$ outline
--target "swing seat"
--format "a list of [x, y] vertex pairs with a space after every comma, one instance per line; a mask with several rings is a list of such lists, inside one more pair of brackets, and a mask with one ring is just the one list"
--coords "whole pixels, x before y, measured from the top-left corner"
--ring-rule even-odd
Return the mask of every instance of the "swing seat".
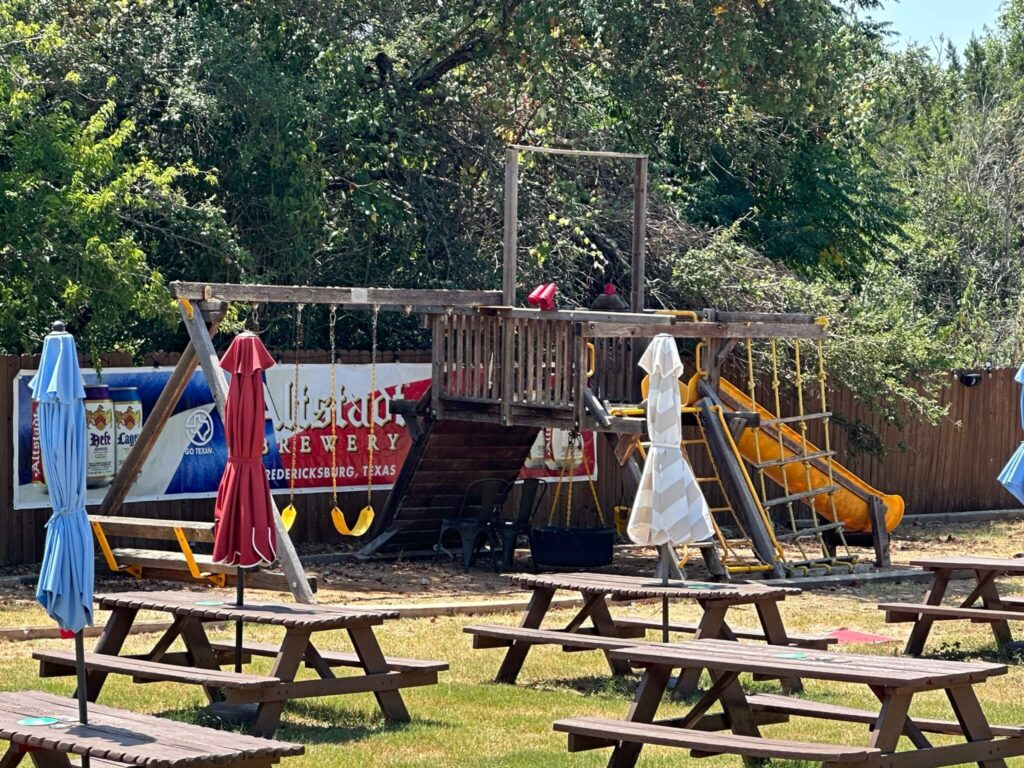
[[497, 518], [512, 483], [498, 478], [485, 478], [474, 481], [466, 488], [460, 501], [456, 517], [443, 519], [437, 542], [434, 548], [435, 562], [442, 553], [454, 558], [451, 552], [444, 547], [445, 538], [453, 533], [457, 534], [462, 550], [463, 568], [467, 571], [472, 567], [483, 542], [487, 542], [494, 566], [497, 571], [501, 548], [493, 523]]
[[350, 528], [348, 525], [344, 515], [338, 507], [333, 507], [331, 511], [331, 516], [334, 527], [342, 536], [351, 537], [356, 537], [363, 536], [370, 528], [374, 520], [375, 514], [374, 509], [371, 505], [367, 505], [360, 511], [355, 525]]
[[297, 511], [293, 504], [288, 504], [280, 513], [282, 524], [285, 530], [290, 532], [291, 529], [297, 517]]

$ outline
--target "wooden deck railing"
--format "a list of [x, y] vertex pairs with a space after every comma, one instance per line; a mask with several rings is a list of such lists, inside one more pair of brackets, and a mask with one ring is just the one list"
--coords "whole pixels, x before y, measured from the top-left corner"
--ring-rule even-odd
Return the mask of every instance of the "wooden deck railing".
[[434, 315], [432, 326], [434, 351], [433, 383], [439, 398], [445, 402], [500, 406], [507, 415], [515, 405], [562, 411], [566, 417], [577, 411], [579, 375], [587, 366], [586, 349], [574, 331], [574, 323], [565, 319], [507, 317], [465, 314]]

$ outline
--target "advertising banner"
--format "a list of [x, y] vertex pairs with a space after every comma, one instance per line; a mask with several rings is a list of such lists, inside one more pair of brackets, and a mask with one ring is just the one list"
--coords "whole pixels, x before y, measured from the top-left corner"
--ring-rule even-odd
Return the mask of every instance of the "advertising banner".
[[[393, 399], [418, 399], [430, 385], [429, 363], [388, 363], [376, 365], [377, 394], [370, 397], [371, 365], [342, 363], [334, 366], [334, 391], [338, 405], [333, 425], [331, 417], [331, 365], [323, 364], [301, 365], [297, 389], [294, 365], [279, 364], [266, 372], [265, 387], [267, 405], [263, 462], [273, 493], [286, 495], [294, 482], [295, 493], [329, 492], [335, 483], [339, 492], [392, 487], [412, 443], [401, 416], [392, 414], [390, 405]], [[128, 502], [214, 497], [227, 457], [222, 425], [203, 375], [196, 371], [129, 491]], [[121, 467], [173, 369], [167, 367], [104, 369], [101, 384], [95, 373], [85, 373], [91, 465], [88, 495], [89, 504], [99, 504], [113, 475], [103, 467]], [[14, 506], [18, 509], [49, 507], [34, 431], [35, 411], [27, 385], [35, 371], [20, 371], [14, 381]], [[542, 430], [520, 477], [559, 477], [563, 472], [577, 480], [596, 475], [596, 452], [592, 433], [584, 434], [584, 452], [572, 448], [567, 434], [560, 430]], [[372, 477], [369, 466], [370, 440], [374, 443]]]

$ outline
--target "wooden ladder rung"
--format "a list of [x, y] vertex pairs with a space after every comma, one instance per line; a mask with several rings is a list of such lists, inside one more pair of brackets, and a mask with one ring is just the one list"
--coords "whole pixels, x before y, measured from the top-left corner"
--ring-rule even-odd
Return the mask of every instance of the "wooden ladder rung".
[[825, 412], [805, 414], [801, 415], [761, 420], [761, 425], [768, 425], [783, 424], [829, 418], [834, 414], [830, 411]]
[[834, 457], [835, 451], [828, 451], [821, 451], [804, 455], [805, 454], [794, 454], [790, 456], [758, 463], [753, 463], [754, 467], [759, 470], [786, 465], [799, 462], [809, 462], [814, 460]]
[[821, 533], [846, 527], [844, 523], [838, 522], [797, 530], [799, 531], [785, 533], [776, 535], [776, 539], [780, 541], [794, 541], [800, 539], [813, 537]]
[[830, 494], [841, 489], [836, 485], [831, 485], [774, 499], [768, 500], [763, 503], [763, 507], [772, 507], [822, 495]]

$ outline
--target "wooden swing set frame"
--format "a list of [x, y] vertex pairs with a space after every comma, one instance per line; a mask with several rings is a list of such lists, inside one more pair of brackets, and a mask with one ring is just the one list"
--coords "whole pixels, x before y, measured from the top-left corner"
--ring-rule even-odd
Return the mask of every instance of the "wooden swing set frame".
[[[225, 283], [171, 282], [168, 292], [177, 300], [189, 340], [148, 418], [131, 453], [112, 481], [96, 514], [101, 517], [118, 515], [133, 484], [197, 367], [201, 369], [219, 413], [223, 419], [228, 386], [212, 341], [228, 303], [330, 305], [349, 310], [395, 311], [420, 314], [432, 332], [431, 417], [512, 425], [596, 430], [632, 442], [645, 430], [640, 417], [613, 417], [602, 404], [639, 401], [632, 342], [664, 333], [705, 343], [709, 385], [716, 388], [722, 366], [740, 340], [779, 338], [821, 339], [827, 331], [807, 315], [707, 311], [681, 313], [644, 309], [648, 158], [639, 154], [585, 151], [512, 145], [506, 151], [502, 291], [270, 285]], [[629, 312], [599, 312], [573, 309], [545, 311], [517, 305], [517, 254], [519, 157], [526, 152], [632, 162], [635, 168]], [[288, 587], [298, 602], [314, 602], [312, 591], [272, 496], [278, 539], [278, 554]]]

